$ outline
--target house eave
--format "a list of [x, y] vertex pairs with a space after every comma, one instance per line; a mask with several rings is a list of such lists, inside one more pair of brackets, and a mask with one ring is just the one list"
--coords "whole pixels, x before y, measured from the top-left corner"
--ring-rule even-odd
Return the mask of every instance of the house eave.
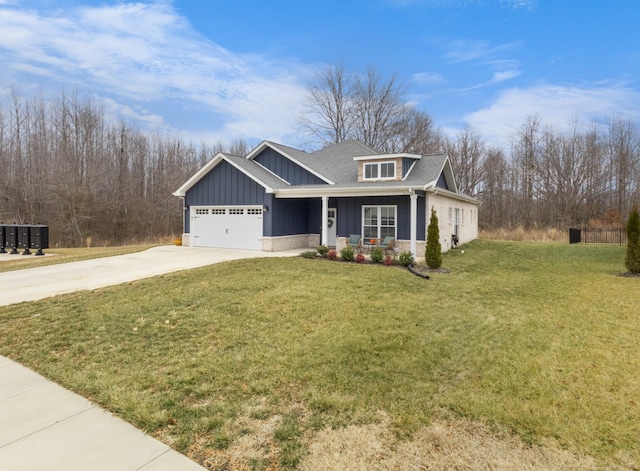
[[264, 141], [247, 155], [245, 159], [251, 160], [266, 148], [269, 148], [275, 151], [284, 156], [292, 162], [299, 166], [305, 170], [328, 184], [336, 184], [325, 176], [319, 173], [315, 170], [307, 166], [293, 157], [289, 154], [275, 145], [268, 141]]
[[353, 160], [356, 161], [379, 160], [391, 159], [402, 158], [409, 158], [413, 159], [418, 160], [422, 158], [422, 156], [418, 154], [404, 153], [397, 153], [395, 154], [377, 154], [373, 155], [363, 156], [354, 157]]
[[241, 167], [235, 164], [232, 160], [228, 158], [222, 153], [218, 153], [206, 164], [179, 188], [179, 189], [172, 193], [174, 196], [185, 197], [188, 190], [194, 186], [206, 175], [221, 162], [224, 161], [228, 163], [264, 188], [267, 193], [273, 193], [275, 190]]
[[411, 191], [420, 189], [421, 185], [405, 186], [387, 186], [365, 187], [361, 188], [357, 187], [351, 187], [333, 188], [327, 185], [323, 185], [316, 188], [296, 188], [276, 189], [274, 192], [276, 198], [310, 198], [326, 196], [330, 197], [387, 196], [408, 195]]
[[468, 195], [453, 192], [439, 187], [432, 186], [429, 188], [424, 188], [428, 193], [434, 195], [441, 195], [449, 197], [456, 200], [474, 204], [479, 207], [482, 203], [478, 200]]

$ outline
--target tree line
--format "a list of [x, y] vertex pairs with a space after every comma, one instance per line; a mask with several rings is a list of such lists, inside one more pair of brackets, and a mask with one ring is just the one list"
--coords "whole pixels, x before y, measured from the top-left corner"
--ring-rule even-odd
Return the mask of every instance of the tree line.
[[[538, 116], [529, 116], [511, 137], [509, 148], [494, 147], [476, 130], [468, 126], [452, 136], [444, 136], [429, 115], [417, 109], [406, 100], [406, 88], [393, 76], [384, 78], [372, 67], [361, 73], [348, 72], [341, 66], [331, 66], [317, 75], [309, 87], [309, 97], [300, 120], [300, 134], [310, 138], [301, 144], [311, 149], [353, 138], [381, 151], [423, 153], [448, 152], [460, 191], [480, 199], [479, 223], [482, 228], [565, 228], [593, 223], [622, 226], [632, 207], [640, 203], [640, 124], [629, 117], [611, 117], [605, 122], [581, 123], [571, 122], [559, 129], [544, 124]], [[49, 225], [53, 245], [119, 244], [177, 236], [182, 232], [182, 202], [171, 194], [220, 150], [244, 157], [250, 148], [242, 139], [226, 144], [195, 143], [157, 132], [144, 132], [124, 120], [109, 116], [100, 101], [88, 95], [64, 91], [52, 99], [41, 94], [26, 98], [15, 90], [0, 103], [0, 222], [41, 223]]]
[[[171, 194], [220, 149], [222, 145], [192, 144], [178, 138], [156, 133], [145, 133], [124, 121], [109, 116], [100, 102], [91, 96], [64, 92], [52, 100], [42, 95], [26, 98], [14, 90], [0, 105], [0, 222], [25, 224], [41, 223], [50, 226], [50, 245], [73, 246], [119, 244], [160, 239], [182, 233], [182, 202]], [[240, 141], [231, 151], [246, 152], [246, 145]]]
[[384, 79], [373, 67], [362, 73], [346, 71], [343, 66], [331, 66], [316, 75], [310, 87], [310, 99], [301, 123], [318, 144], [327, 144], [353, 138], [385, 152], [411, 152], [421, 154], [444, 151], [449, 154], [459, 190], [480, 200], [479, 223], [482, 228], [566, 228], [573, 225], [602, 224], [621, 226], [632, 207], [640, 202], [640, 124], [629, 117], [614, 116], [603, 122], [581, 124], [573, 120], [560, 129], [545, 125], [539, 116], [529, 116], [512, 136], [510, 145], [507, 149], [490, 145], [480, 133], [471, 127], [466, 127], [453, 136], [444, 136], [429, 116], [418, 110], [405, 99], [405, 87], [393, 76]]

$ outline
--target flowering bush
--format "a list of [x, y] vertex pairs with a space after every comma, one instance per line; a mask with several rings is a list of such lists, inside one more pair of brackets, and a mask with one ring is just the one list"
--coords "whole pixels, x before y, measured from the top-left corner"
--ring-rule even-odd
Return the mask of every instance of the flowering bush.
[[364, 263], [365, 259], [364, 255], [360, 253], [358, 253], [355, 258], [356, 262], [359, 263]]
[[327, 254], [327, 258], [330, 260], [336, 260], [337, 258], [337, 254], [336, 250], [329, 250]]
[[383, 261], [384, 265], [388, 266], [392, 264], [393, 262], [391, 256], [387, 255], [384, 259]]

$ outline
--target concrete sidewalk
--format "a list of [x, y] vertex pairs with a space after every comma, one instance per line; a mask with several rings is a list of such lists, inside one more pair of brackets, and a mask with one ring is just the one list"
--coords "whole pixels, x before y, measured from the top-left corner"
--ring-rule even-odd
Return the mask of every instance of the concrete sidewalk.
[[[63, 388], [5, 357], [0, 356], [0, 471], [102, 471], [193, 471], [205, 469], [184, 456], [85, 399]], [[162, 274], [241, 258], [295, 256], [299, 251], [278, 253], [191, 247], [161, 246], [138, 253], [0, 273], [0, 306], [39, 299], [80, 290], [89, 290]], [[2, 253], [0, 257], [17, 257]]]
[[5, 471], [88, 471], [114, 470], [127, 471], [201, 471], [205, 469], [172, 449], [98, 407], [87, 400], [61, 387], [26, 368], [0, 355], [0, 470]]

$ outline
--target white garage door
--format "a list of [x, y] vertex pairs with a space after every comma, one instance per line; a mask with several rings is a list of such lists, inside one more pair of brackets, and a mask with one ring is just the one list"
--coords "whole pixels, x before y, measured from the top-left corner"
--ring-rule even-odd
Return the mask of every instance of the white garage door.
[[233, 206], [229, 207], [213, 206], [190, 207], [190, 219], [191, 245], [203, 247], [236, 248], [241, 249], [262, 250], [263, 218], [261, 206]]

